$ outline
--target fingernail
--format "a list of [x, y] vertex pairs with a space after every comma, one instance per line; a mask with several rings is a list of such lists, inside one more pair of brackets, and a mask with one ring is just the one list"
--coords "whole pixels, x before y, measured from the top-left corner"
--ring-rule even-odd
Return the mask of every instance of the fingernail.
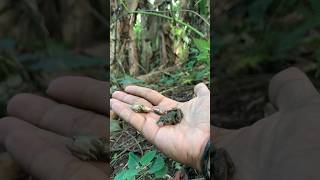
[[111, 98], [110, 101], [110, 106], [112, 107], [115, 102], [115, 100]]
[[116, 91], [112, 94], [112, 98], [113, 97], [121, 91]]

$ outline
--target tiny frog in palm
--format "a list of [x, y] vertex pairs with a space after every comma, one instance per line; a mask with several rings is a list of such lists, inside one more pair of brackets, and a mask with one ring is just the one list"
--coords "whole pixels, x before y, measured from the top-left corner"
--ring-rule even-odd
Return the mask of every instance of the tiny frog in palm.
[[178, 108], [174, 108], [170, 110], [167, 111], [162, 109], [159, 107], [155, 106], [151, 108], [141, 104], [134, 104], [130, 106], [132, 110], [137, 113], [146, 113], [153, 112], [159, 115], [160, 115], [160, 119], [157, 122], [157, 124], [161, 126], [168, 125], [174, 125], [180, 123], [183, 117], [183, 112]]
[[157, 124], [161, 126], [168, 125], [174, 125], [180, 123], [183, 117], [183, 112], [180, 110], [182, 109], [174, 108], [170, 110], [169, 110], [164, 114], [160, 116], [160, 118], [157, 122]]
[[107, 142], [107, 138], [88, 135], [79, 135], [73, 137], [73, 141], [72, 143], [67, 145], [67, 147], [73, 155], [84, 161], [94, 160], [103, 161], [107, 161], [109, 156], [108, 157]]

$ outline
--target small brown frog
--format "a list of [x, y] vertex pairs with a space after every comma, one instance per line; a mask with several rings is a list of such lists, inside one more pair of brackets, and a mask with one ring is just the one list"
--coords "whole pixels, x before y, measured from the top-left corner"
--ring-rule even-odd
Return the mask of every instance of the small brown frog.
[[174, 108], [170, 110], [166, 111], [156, 106], [155, 106], [151, 108], [141, 104], [133, 104], [132, 106], [131, 104], [131, 109], [135, 112], [140, 113], [144, 113], [153, 112], [159, 115], [160, 115], [160, 119], [157, 122], [157, 124], [161, 126], [168, 125], [174, 125], [180, 123], [183, 117], [183, 114], [180, 108]]
[[72, 143], [67, 145], [67, 147], [73, 155], [77, 157], [82, 160], [87, 161], [93, 160], [102, 161], [107, 161], [109, 156], [108, 155], [107, 142], [107, 138], [93, 136], [91, 135], [80, 135], [72, 137], [74, 138]]
[[160, 118], [157, 122], [157, 124], [161, 126], [168, 125], [174, 125], [180, 123], [183, 117], [183, 113], [181, 109], [177, 108], [172, 108], [174, 109], [169, 110], [164, 114], [160, 116]]

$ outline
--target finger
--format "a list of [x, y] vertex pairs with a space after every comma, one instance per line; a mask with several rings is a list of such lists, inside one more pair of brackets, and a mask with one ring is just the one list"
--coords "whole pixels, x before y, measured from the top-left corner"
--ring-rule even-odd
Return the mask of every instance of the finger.
[[290, 68], [283, 71], [278, 74], [271, 80], [269, 88], [269, 97], [271, 102], [280, 110], [286, 110], [294, 108], [305, 105], [305, 104], [320, 100], [319, 94], [305, 74], [296, 68]]
[[105, 116], [88, 111], [75, 108], [67, 105], [59, 104], [56, 102], [46, 98], [30, 94], [18, 94], [11, 99], [8, 104], [7, 110], [9, 115], [17, 117], [26, 121], [34, 125], [57, 133], [66, 136], [73, 136], [79, 134], [87, 134], [87, 133], [104, 137], [107, 133], [106, 126], [107, 120]]
[[196, 96], [200, 97], [201, 96], [210, 96], [210, 92], [207, 86], [203, 83], [201, 83], [197, 84], [194, 88], [194, 91], [196, 95]]
[[149, 107], [152, 107], [152, 104], [146, 100], [142, 98], [132, 95], [126, 93], [121, 91], [117, 91], [112, 94], [112, 98], [113, 98], [117, 99], [128, 104], [141, 104], [145, 105]]
[[158, 105], [165, 97], [163, 95], [156, 91], [148, 88], [136, 86], [127, 86], [125, 89], [126, 92], [130, 94], [138, 96], [145, 99], [150, 102], [154, 105]]
[[[112, 110], [116, 112], [122, 119], [129, 123], [136, 129], [143, 134], [146, 139], [152, 142], [154, 142], [154, 138], [158, 132], [159, 128], [156, 124], [156, 119], [151, 116], [148, 116], [151, 118], [149, 118], [145, 115], [140, 114], [133, 111], [131, 109], [129, 105], [116, 99], [111, 99], [110, 102]], [[155, 116], [159, 117], [153, 113], [149, 113], [149, 115], [153, 114]]]
[[53, 137], [54, 135], [47, 131], [44, 131], [20, 120], [12, 117], [2, 118], [0, 122], [0, 142], [5, 145], [6, 150], [17, 160], [26, 171], [31, 173], [31, 174], [39, 179], [50, 180], [60, 179], [63, 180], [75, 180], [88, 179], [88, 177], [92, 177], [92, 179], [105, 179], [106, 174], [89, 163], [85, 163], [73, 157], [67, 149], [63, 146], [58, 146], [55, 141], [61, 137], [59, 136]]
[[108, 89], [108, 83], [100, 81], [85, 77], [79, 77], [65, 76], [67, 77], [62, 77], [55, 80], [50, 84], [48, 90], [47, 88], [47, 93], [54, 98], [59, 101], [63, 103], [78, 107], [95, 111], [100, 113], [105, 114], [109, 113], [108, 108], [108, 99], [109, 99], [107, 91]]

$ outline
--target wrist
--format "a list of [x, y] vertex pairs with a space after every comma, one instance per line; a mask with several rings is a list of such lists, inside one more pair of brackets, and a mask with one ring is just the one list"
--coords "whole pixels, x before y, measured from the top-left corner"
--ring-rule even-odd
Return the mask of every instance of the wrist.
[[204, 142], [202, 144], [200, 150], [200, 156], [199, 154], [197, 162], [195, 168], [195, 169], [200, 172], [203, 173], [203, 157], [204, 157], [206, 152], [206, 148], [209, 142], [210, 142], [210, 138], [208, 138], [210, 137], [206, 138]]

